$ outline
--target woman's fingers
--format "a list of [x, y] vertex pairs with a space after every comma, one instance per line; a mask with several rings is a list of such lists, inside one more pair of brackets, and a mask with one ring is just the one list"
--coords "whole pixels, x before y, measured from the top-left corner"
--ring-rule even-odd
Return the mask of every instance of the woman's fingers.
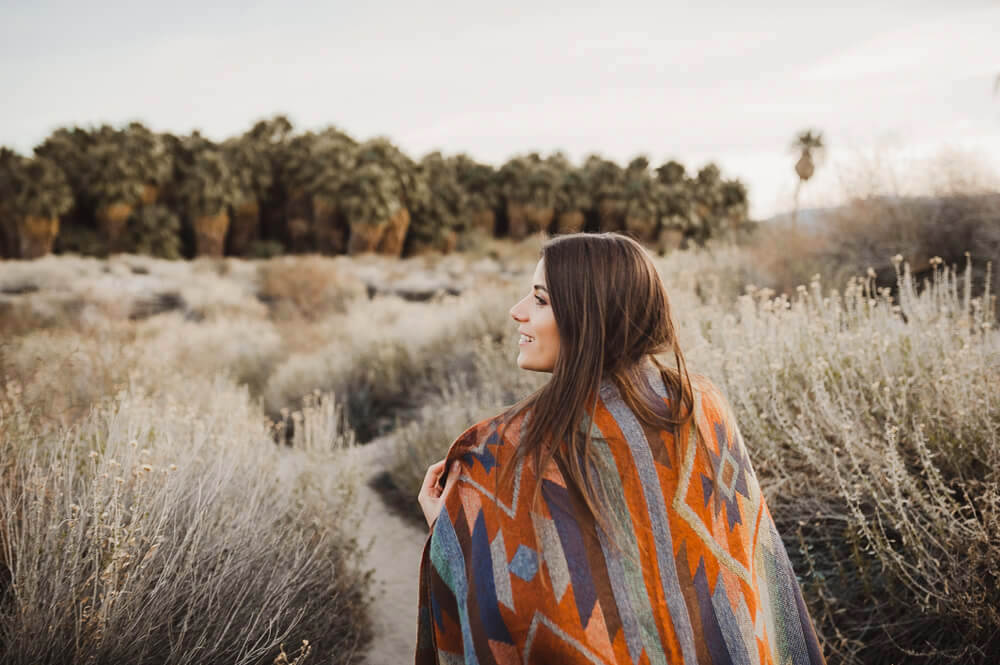
[[455, 459], [448, 468], [448, 474], [444, 488], [439, 485], [440, 478], [446, 467], [447, 460], [443, 460], [428, 467], [421, 490], [418, 496], [418, 500], [429, 526], [433, 525], [444, 503], [448, 493], [457, 483], [460, 471], [460, 463]]
[[437, 484], [441, 474], [445, 467], [446, 460], [442, 460], [429, 466], [422, 484], [422, 492], [427, 492], [433, 490]]

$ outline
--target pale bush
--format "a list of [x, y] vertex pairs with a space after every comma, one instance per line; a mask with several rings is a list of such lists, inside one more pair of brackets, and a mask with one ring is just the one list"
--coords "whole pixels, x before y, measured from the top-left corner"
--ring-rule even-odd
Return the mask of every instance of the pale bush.
[[724, 242], [710, 242], [706, 247], [672, 252], [662, 257], [654, 257], [654, 263], [667, 290], [676, 320], [681, 318], [693, 303], [728, 306], [734, 298], [742, 293], [746, 284], [759, 284], [767, 275], [759, 264], [756, 256], [745, 248]]
[[304, 256], [289, 256], [274, 258], [259, 263], [257, 277], [259, 298], [268, 304], [274, 317], [278, 319], [291, 318], [313, 320], [318, 320], [335, 313], [344, 313], [352, 302], [367, 296], [366, 286], [361, 280], [344, 269], [344, 262], [316, 255]]
[[483, 341], [478, 348], [475, 371], [451, 376], [438, 395], [433, 396], [420, 410], [415, 420], [396, 430], [393, 442], [393, 461], [387, 470], [388, 477], [379, 479], [378, 484], [384, 496], [400, 513], [417, 522], [423, 522], [423, 515], [415, 499], [420, 489], [427, 467], [444, 458], [452, 441], [470, 426], [490, 416], [496, 415], [521, 398], [540, 388], [548, 378], [547, 374], [522, 370], [516, 366], [516, 353], [511, 344]]
[[317, 390], [343, 395], [350, 422], [361, 440], [365, 441], [391, 430], [400, 419], [407, 420], [448, 382], [450, 377], [475, 371], [478, 346], [483, 338], [507, 341], [512, 351], [516, 349], [515, 326], [507, 313], [517, 297], [513, 290], [506, 289], [485, 294], [470, 294], [429, 303], [412, 303], [394, 298], [380, 298], [360, 305], [345, 317], [337, 339], [317, 351], [293, 355], [276, 369], [269, 380], [264, 394], [269, 413], [275, 414], [285, 407], [293, 407], [301, 396]]
[[49, 256], [33, 261], [5, 261], [0, 272], [0, 292], [28, 291], [16, 303], [24, 310], [32, 312], [49, 325], [73, 326], [102, 324], [109, 320], [125, 320], [130, 317], [143, 316], [151, 301], [165, 297], [174, 300], [172, 306], [194, 319], [239, 317], [266, 318], [268, 309], [256, 298], [256, 285], [247, 275], [247, 262], [228, 260], [200, 260], [189, 263], [122, 254], [103, 259], [68, 256]]
[[201, 375], [210, 376], [223, 373], [233, 378], [237, 383], [247, 385], [254, 396], [260, 395], [271, 372], [285, 353], [283, 341], [274, 324], [268, 320], [229, 318], [194, 322], [177, 313], [171, 313], [140, 322], [136, 327], [136, 346], [140, 347], [142, 356], [141, 364], [145, 367], [161, 366], [165, 368], [174, 367], [185, 373], [194, 371]]
[[145, 378], [151, 389], [132, 387], [99, 406], [72, 428], [40, 428], [16, 384], [8, 384], [0, 402], [0, 480], [0, 558], [10, 577], [0, 592], [0, 660], [6, 663], [272, 663], [282, 644], [309, 640], [308, 649], [323, 662], [357, 663], [370, 635], [365, 611], [368, 575], [359, 572], [359, 545], [344, 536], [354, 530], [354, 476], [347, 472], [352, 438], [329, 399], [314, 401], [299, 419], [309, 424], [289, 447], [274, 445], [272, 428], [245, 392], [227, 380], [177, 375]]
[[0, 343], [0, 369], [5, 380], [16, 380], [27, 402], [42, 418], [68, 425], [90, 409], [91, 405], [125, 386], [129, 376], [140, 365], [141, 353], [132, 343], [136, 332], [128, 324], [106, 323], [99, 326], [85, 328], [83, 334], [76, 330], [64, 329], [40, 330]]

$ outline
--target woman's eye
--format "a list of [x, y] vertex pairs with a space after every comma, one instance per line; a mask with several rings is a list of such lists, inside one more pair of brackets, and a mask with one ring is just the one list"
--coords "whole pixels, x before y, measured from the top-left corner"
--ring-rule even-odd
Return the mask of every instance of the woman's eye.
[[544, 305], [546, 304], [544, 300], [540, 297], [536, 295], [535, 297], [536, 303], [540, 305]]

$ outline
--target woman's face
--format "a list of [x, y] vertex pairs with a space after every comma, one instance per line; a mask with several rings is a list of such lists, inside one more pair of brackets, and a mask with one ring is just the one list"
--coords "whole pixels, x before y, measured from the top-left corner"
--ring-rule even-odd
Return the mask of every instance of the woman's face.
[[561, 344], [545, 281], [543, 260], [540, 260], [535, 269], [529, 293], [511, 308], [510, 313], [512, 317], [518, 324], [520, 354], [517, 358], [517, 364], [521, 369], [544, 372], [551, 372], [554, 368]]

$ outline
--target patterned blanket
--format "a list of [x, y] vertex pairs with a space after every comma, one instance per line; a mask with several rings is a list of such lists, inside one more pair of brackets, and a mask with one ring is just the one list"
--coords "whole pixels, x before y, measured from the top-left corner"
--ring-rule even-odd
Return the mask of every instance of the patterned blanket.
[[[699, 444], [693, 426], [680, 427], [681, 459], [676, 457], [673, 433], [643, 427], [610, 381], [602, 384], [599, 404], [589, 424], [600, 459], [618, 472], [605, 501], [624, 536], [613, 541], [587, 519], [580, 496], [570, 490], [555, 463], [538, 479], [523, 461], [516, 470], [514, 486], [496, 491], [498, 471], [512, 461], [524, 415], [503, 424], [498, 416], [471, 427], [452, 444], [447, 458], [461, 460], [460, 480], [447, 499], [425, 545], [420, 566], [420, 594], [416, 663], [499, 665], [557, 663], [748, 665], [818, 664], [825, 662], [798, 584], [758, 484], [745, 447], [725, 399], [708, 381], [698, 380], [694, 421], [702, 436]], [[536, 483], [542, 482], [541, 498], [533, 512], [528, 503]], [[667, 399], [662, 382], [655, 380], [660, 398]]]

